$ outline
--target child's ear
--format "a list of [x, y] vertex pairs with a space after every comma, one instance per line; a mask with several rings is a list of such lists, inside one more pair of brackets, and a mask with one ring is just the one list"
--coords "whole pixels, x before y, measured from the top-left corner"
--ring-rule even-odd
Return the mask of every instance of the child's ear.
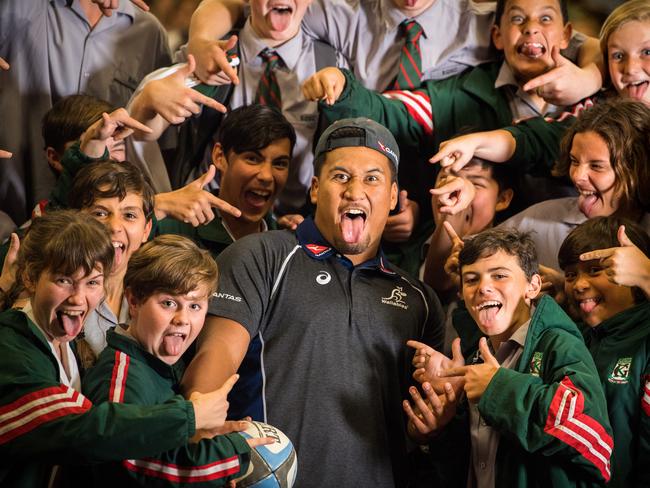
[[22, 281], [23, 284], [25, 288], [30, 294], [34, 294], [36, 286], [36, 283], [31, 279], [27, 270], [24, 270], [21, 275]]
[[63, 168], [61, 162], [61, 158], [58, 152], [52, 147], [48, 146], [45, 150], [46, 159], [50, 167], [58, 174], [62, 174]]
[[129, 314], [132, 319], [136, 319], [139, 303], [139, 301], [132, 292], [130, 288], [126, 288], [124, 292], [125, 297], [127, 300], [129, 310]]
[[530, 301], [536, 298], [540, 294], [542, 282], [540, 274], [534, 274], [531, 279], [526, 288], [525, 298]]
[[150, 236], [153, 223], [153, 218], [149, 218], [146, 222], [143, 236], [142, 240], [142, 244], [146, 243], [149, 239], [149, 235]]
[[491, 30], [491, 34], [492, 40], [497, 50], [498, 50], [502, 51], [504, 48], [501, 35], [499, 26], [495, 24], [495, 25], [492, 26]]
[[216, 143], [213, 147], [212, 154], [212, 161], [219, 172], [224, 173], [228, 167], [228, 163], [225, 154], [224, 154], [222, 145], [220, 143]]
[[510, 188], [508, 188], [499, 192], [496, 203], [495, 208], [496, 212], [502, 211], [508, 208], [512, 200], [514, 195], [514, 191]]

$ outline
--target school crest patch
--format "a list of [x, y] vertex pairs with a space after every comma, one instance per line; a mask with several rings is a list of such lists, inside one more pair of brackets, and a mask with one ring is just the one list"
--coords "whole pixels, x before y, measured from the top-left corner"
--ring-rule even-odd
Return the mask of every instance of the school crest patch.
[[530, 373], [531, 375], [539, 377], [541, 373], [542, 366], [543, 352], [534, 352], [533, 356], [530, 363]]
[[632, 357], [627, 357], [623, 358], [619, 358], [617, 362], [608, 377], [608, 382], [616, 384], [623, 384], [628, 383], [629, 379], [628, 379], [632, 361]]

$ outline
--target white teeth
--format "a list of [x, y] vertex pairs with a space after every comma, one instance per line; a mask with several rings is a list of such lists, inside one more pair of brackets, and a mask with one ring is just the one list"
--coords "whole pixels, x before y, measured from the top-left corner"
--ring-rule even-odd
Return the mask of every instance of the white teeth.
[[77, 310], [73, 311], [61, 311], [61, 313], [70, 316], [79, 316], [83, 314], [83, 311], [80, 311]]
[[112, 242], [114, 248], [119, 248], [123, 249], [124, 248], [124, 244], [123, 243], [114, 241], [115, 242]]
[[531, 46], [537, 48], [543, 48], [543, 45], [540, 43], [532, 43], [528, 42], [523, 44], [526, 46]]
[[349, 209], [351, 210], [347, 210], [346, 213], [354, 215], [362, 215], [365, 213], [361, 210], [357, 209]]
[[493, 307], [500, 307], [501, 303], [497, 301], [487, 301], [480, 304], [476, 307], [478, 310], [482, 310], [486, 308]]
[[600, 300], [597, 298], [588, 298], [579, 300], [578, 299], [579, 303], [586, 303], [591, 302], [598, 303]]

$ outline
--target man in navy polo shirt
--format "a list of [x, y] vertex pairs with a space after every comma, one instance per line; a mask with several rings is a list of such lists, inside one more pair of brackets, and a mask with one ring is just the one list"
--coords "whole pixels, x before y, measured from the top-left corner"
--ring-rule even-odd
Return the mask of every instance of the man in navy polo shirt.
[[[288, 231], [272, 231], [239, 239], [219, 256], [220, 287], [212, 302], [196, 356], [184, 378], [185, 392], [204, 391], [220, 385], [239, 368], [243, 375], [256, 375], [259, 379], [256, 391], [234, 392], [232, 397], [242, 394], [251, 399], [246, 410], [229, 413], [235, 418], [247, 414], [281, 428], [293, 441], [299, 456], [298, 487], [385, 487], [404, 486], [407, 478], [405, 420], [400, 406], [411, 380], [410, 354], [404, 343], [411, 338], [420, 338], [437, 349], [443, 344], [442, 311], [432, 290], [388, 263], [380, 248], [380, 239], [390, 211], [397, 203], [398, 147], [390, 131], [370, 119], [360, 118], [337, 121], [322, 134], [315, 152], [315, 174], [311, 189], [311, 200], [316, 206], [315, 219], [307, 218], [294, 234]], [[240, 365], [252, 338], [259, 338], [262, 345], [258, 361]]]

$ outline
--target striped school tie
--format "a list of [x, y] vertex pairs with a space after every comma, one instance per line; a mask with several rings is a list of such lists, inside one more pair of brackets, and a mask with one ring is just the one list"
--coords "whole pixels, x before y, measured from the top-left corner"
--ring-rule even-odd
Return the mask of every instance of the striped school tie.
[[258, 55], [262, 58], [265, 64], [263, 73], [258, 86], [255, 98], [255, 102], [264, 105], [273, 106], [281, 110], [282, 106], [281, 101], [281, 94], [275, 72], [275, 68], [282, 62], [276, 52], [267, 48]]
[[406, 20], [400, 24], [405, 38], [405, 43], [401, 51], [399, 69], [396, 79], [392, 87], [394, 89], [413, 89], [419, 86], [421, 82], [421, 56], [419, 40], [423, 32], [422, 28], [418, 22], [414, 20]]

